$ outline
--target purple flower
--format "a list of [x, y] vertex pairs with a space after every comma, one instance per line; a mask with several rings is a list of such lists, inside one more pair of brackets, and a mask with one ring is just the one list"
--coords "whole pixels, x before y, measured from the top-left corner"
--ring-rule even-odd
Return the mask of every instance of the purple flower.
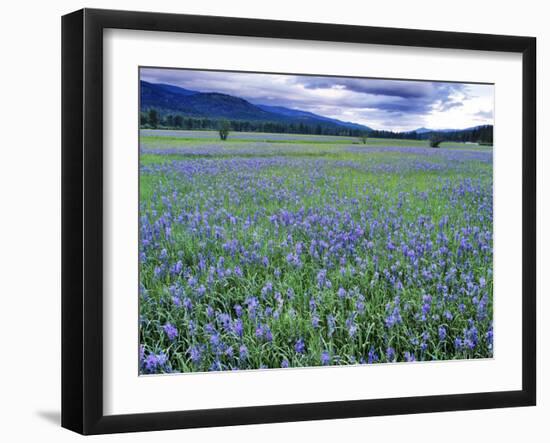
[[241, 317], [243, 311], [242, 306], [241, 306], [237, 304], [235, 306], [234, 304], [234, 309], [237, 316], [237, 317]]
[[210, 335], [211, 334], [215, 331], [215, 329], [212, 323], [207, 323], [203, 328], [205, 333]]
[[234, 321], [233, 328], [234, 333], [239, 337], [242, 337], [243, 335], [243, 323], [241, 319], [239, 318]]
[[316, 330], [319, 326], [320, 319], [317, 315], [313, 315], [311, 321], [312, 325]]
[[413, 362], [415, 361], [415, 357], [414, 353], [411, 353], [407, 351], [404, 354], [404, 358], [406, 362]]
[[197, 330], [197, 326], [194, 320], [190, 319], [192, 320], [189, 320], [188, 329], [190, 335], [193, 336], [196, 334]]
[[438, 331], [438, 333], [440, 341], [444, 341], [447, 335], [447, 331], [445, 326], [439, 326]]
[[172, 275], [178, 275], [182, 272], [183, 268], [183, 264], [181, 260], [179, 260], [172, 266], [171, 271]]
[[423, 303], [422, 308], [422, 318], [421, 316], [422, 321], [425, 321], [426, 319], [427, 314], [430, 312], [431, 308], [432, 297], [428, 295], [424, 295], [422, 298]]
[[228, 346], [225, 350], [225, 355], [230, 358], [233, 356], [234, 350], [232, 346]]
[[387, 361], [391, 362], [395, 361], [396, 355], [395, 351], [392, 347], [388, 347], [386, 350], [386, 357]]
[[493, 347], [493, 328], [491, 324], [486, 334], [486, 337], [488, 344], [489, 349], [492, 351]]
[[463, 345], [462, 341], [460, 337], [456, 337], [454, 341], [454, 346], [456, 350], [461, 350]]
[[402, 319], [400, 311], [400, 296], [396, 296], [393, 302], [393, 309], [392, 304], [388, 303], [386, 306], [386, 310], [389, 314], [387, 316], [385, 320], [385, 324], [387, 328], [393, 328], [397, 324], [402, 323]]
[[225, 332], [230, 332], [233, 330], [232, 325], [232, 320], [230, 315], [226, 313], [219, 313], [217, 316], [217, 320], [220, 325]]
[[354, 316], [352, 315], [347, 319], [345, 323], [348, 330], [349, 335], [353, 338], [356, 334], [358, 328], [355, 322]]
[[220, 343], [221, 338], [218, 332], [214, 331], [210, 336], [210, 341], [211, 345], [216, 346], [218, 346]]
[[477, 346], [478, 340], [478, 331], [474, 324], [472, 320], [470, 320], [470, 327], [466, 329], [465, 329], [464, 333], [463, 346], [471, 350], [472, 350]]
[[289, 363], [288, 358], [287, 360], [286, 358], [282, 360], [281, 364], [281, 368], [287, 368], [289, 367]]
[[178, 331], [176, 327], [175, 327], [170, 323], [166, 323], [163, 327], [163, 329], [169, 340], [172, 341], [178, 336]]
[[145, 347], [142, 345], [140, 345], [139, 348], [139, 356], [140, 364], [143, 364], [143, 362], [145, 358]]
[[328, 351], [323, 351], [321, 355], [321, 364], [324, 366], [328, 365], [330, 362], [330, 355]]
[[268, 295], [267, 294], [271, 293], [273, 289], [273, 286], [271, 282], [267, 282], [265, 286], [262, 288], [261, 293], [264, 298]]
[[166, 369], [165, 366], [167, 362], [167, 356], [163, 353], [155, 354], [151, 353], [144, 359], [144, 369], [146, 373], [155, 373], [161, 370]]
[[378, 354], [376, 353], [375, 349], [371, 346], [368, 353], [368, 363], [371, 364], [379, 360]]
[[297, 354], [303, 354], [305, 351], [305, 344], [303, 339], [301, 338], [299, 338], [296, 342], [294, 347]]
[[244, 344], [239, 347], [239, 357], [241, 360], [245, 360], [248, 356], [248, 350], [246, 346]]
[[254, 318], [255, 316], [256, 310], [259, 306], [260, 304], [258, 298], [254, 297], [247, 297], [246, 301], [245, 299], [245, 304], [247, 305], [248, 311], [251, 317]]
[[193, 306], [191, 299], [189, 297], [185, 297], [187, 298], [184, 298], [183, 303], [184, 308], [188, 311], [191, 311]]
[[223, 370], [223, 366], [220, 360], [218, 359], [216, 359], [212, 364], [209, 369], [209, 371], [221, 371]]
[[340, 299], [341, 299], [345, 298], [347, 293], [345, 289], [341, 287], [338, 290], [337, 294]]
[[359, 313], [363, 313], [365, 309], [364, 297], [363, 296], [359, 296], [361, 297], [360, 299], [356, 301], [356, 309]]
[[214, 314], [214, 310], [209, 304], [207, 307], [206, 313], [208, 318], [212, 318]]

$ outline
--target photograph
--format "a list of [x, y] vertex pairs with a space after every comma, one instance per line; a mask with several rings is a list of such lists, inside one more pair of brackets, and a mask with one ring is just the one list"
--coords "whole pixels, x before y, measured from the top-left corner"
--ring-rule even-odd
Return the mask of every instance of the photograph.
[[210, 70], [140, 66], [139, 71], [139, 110], [131, 110], [139, 120], [139, 292], [139, 375], [199, 372], [296, 368], [343, 365], [386, 364], [493, 358], [493, 162], [494, 84], [448, 81], [441, 79], [396, 79]]

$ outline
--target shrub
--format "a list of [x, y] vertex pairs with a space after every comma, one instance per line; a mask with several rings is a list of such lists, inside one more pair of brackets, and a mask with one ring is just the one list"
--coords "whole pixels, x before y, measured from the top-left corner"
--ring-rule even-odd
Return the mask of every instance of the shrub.
[[441, 136], [437, 135], [432, 135], [429, 139], [429, 146], [433, 148], [439, 148], [440, 146], [440, 145], [444, 140]]
[[225, 141], [228, 137], [230, 129], [230, 125], [228, 121], [225, 120], [221, 122], [220, 128], [218, 132], [219, 132], [219, 136], [222, 141]]

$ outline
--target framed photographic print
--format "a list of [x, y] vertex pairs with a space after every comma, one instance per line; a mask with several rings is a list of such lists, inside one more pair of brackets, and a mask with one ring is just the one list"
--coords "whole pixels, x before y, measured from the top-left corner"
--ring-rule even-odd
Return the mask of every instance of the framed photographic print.
[[535, 185], [535, 38], [233, 18], [84, 9], [62, 19], [62, 200], [62, 426], [84, 434], [92, 434], [535, 405], [536, 398], [535, 293], [536, 190]]

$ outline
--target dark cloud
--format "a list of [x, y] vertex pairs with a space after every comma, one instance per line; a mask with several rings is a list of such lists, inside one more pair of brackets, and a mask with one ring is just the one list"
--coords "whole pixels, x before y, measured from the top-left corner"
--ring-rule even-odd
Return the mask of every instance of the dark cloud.
[[449, 100], [449, 101], [437, 103], [434, 107], [434, 109], [440, 112], [442, 112], [455, 108], [463, 106], [463, 102], [458, 100]]
[[358, 93], [370, 97], [370, 105], [382, 110], [398, 112], [426, 112], [434, 108], [444, 111], [463, 104], [454, 98], [458, 95], [466, 97], [465, 84], [439, 82], [368, 79], [333, 78], [321, 77], [295, 77], [294, 81], [307, 89], [337, 89], [346, 90]]
[[396, 97], [411, 99], [420, 98], [432, 95], [433, 84], [428, 82], [401, 81], [374, 79], [357, 79], [341, 78], [309, 77], [304, 76], [300, 77], [296, 77], [296, 82], [301, 84], [308, 89], [324, 89], [341, 88], [360, 93], [383, 96]]

